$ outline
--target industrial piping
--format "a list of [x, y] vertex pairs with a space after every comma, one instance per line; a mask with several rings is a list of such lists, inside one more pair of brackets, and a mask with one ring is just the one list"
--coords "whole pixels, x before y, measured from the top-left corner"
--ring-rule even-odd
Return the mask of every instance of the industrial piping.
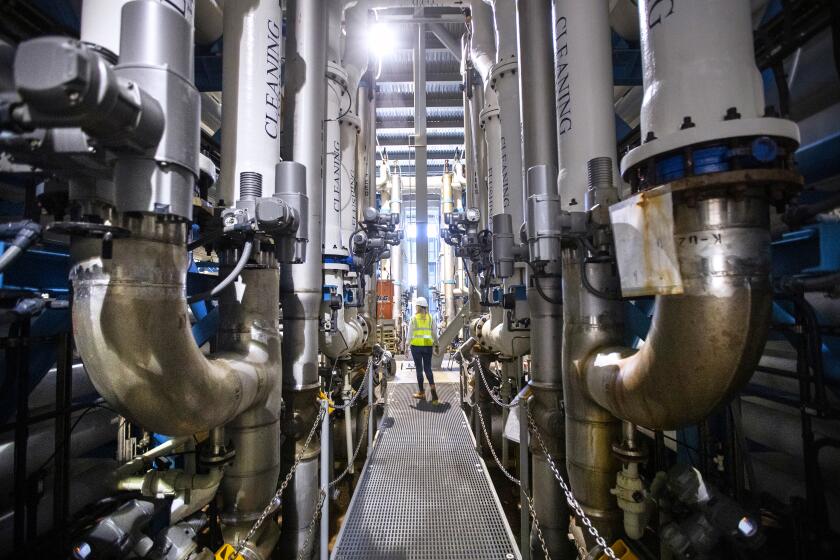
[[283, 419], [283, 463], [289, 466], [298, 456], [302, 460], [286, 493], [283, 506], [284, 527], [280, 546], [285, 554], [296, 557], [301, 551], [305, 542], [307, 526], [313, 516], [318, 491], [318, 458], [321, 448], [314, 442], [305, 453], [302, 448], [304, 439], [318, 415], [317, 394], [320, 384], [318, 369], [319, 312], [322, 281], [322, 225], [321, 221], [323, 178], [321, 172], [323, 122], [325, 118], [326, 88], [325, 82], [327, 25], [325, 0], [290, 0], [287, 4], [287, 71], [286, 96], [287, 110], [284, 115], [284, 156], [305, 165], [306, 171], [306, 193], [309, 198], [309, 240], [304, 264], [284, 265], [281, 270], [281, 294], [283, 330], [283, 394], [286, 407]]

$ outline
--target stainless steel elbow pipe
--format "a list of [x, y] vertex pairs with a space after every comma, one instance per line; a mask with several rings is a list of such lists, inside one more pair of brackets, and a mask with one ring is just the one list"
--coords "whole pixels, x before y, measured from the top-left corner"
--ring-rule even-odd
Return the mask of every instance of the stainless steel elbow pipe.
[[224, 425], [269, 396], [276, 398], [275, 411], [280, 409], [279, 395], [274, 390], [280, 383], [280, 340], [278, 330], [278, 272], [274, 269], [245, 271], [246, 287], [241, 303], [234, 300], [234, 289], [223, 292], [222, 303], [226, 326], [237, 330], [236, 335], [227, 336], [220, 354], [209, 358], [200, 351], [193, 338], [184, 297], [187, 262], [186, 224], [162, 221], [149, 217], [129, 219], [133, 237], [115, 240], [112, 259], [101, 258], [99, 241], [85, 239], [73, 242], [74, 266], [71, 275], [74, 290], [73, 323], [78, 348], [93, 384], [103, 397], [123, 415], [147, 429], [169, 435], [189, 435]]
[[769, 280], [770, 264], [769, 213], [767, 195], [762, 187], [754, 187], [735, 195], [719, 192], [676, 194], [674, 206], [675, 232], [680, 269], [684, 285], [683, 295], [658, 296], [651, 328], [644, 344], [638, 352], [622, 348], [605, 348], [593, 355], [586, 364], [586, 390], [596, 402], [620, 418], [653, 429], [672, 429], [702, 420], [747, 381], [759, 359], [770, 323], [772, 292]]

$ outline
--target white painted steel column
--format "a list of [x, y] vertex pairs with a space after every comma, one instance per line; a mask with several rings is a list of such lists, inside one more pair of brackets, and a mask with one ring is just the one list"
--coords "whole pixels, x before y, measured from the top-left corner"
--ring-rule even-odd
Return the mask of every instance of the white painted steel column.
[[276, 0], [260, 0], [256, 2], [229, 2], [224, 13], [224, 37], [222, 108], [222, 152], [220, 197], [229, 205], [240, 199], [240, 186], [245, 174], [260, 174], [263, 197], [273, 195], [275, 185], [275, 166], [280, 159], [281, 144], [280, 139], [281, 123], [280, 106], [282, 89], [280, 72], [283, 58], [282, 13]]

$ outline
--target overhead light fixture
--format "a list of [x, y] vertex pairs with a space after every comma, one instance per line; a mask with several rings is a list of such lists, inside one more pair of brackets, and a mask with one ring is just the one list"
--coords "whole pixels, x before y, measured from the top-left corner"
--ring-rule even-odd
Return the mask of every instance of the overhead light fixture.
[[370, 53], [378, 57], [380, 60], [394, 51], [396, 46], [396, 40], [393, 28], [381, 22], [376, 22], [371, 27], [368, 36], [368, 48]]

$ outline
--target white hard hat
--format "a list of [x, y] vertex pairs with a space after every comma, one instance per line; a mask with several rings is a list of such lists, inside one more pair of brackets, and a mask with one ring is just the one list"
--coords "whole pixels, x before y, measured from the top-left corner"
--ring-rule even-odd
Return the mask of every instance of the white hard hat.
[[415, 306], [421, 307], [428, 308], [428, 303], [426, 299], [426, 298], [421, 296], [421, 297], [416, 298], [415, 302]]

